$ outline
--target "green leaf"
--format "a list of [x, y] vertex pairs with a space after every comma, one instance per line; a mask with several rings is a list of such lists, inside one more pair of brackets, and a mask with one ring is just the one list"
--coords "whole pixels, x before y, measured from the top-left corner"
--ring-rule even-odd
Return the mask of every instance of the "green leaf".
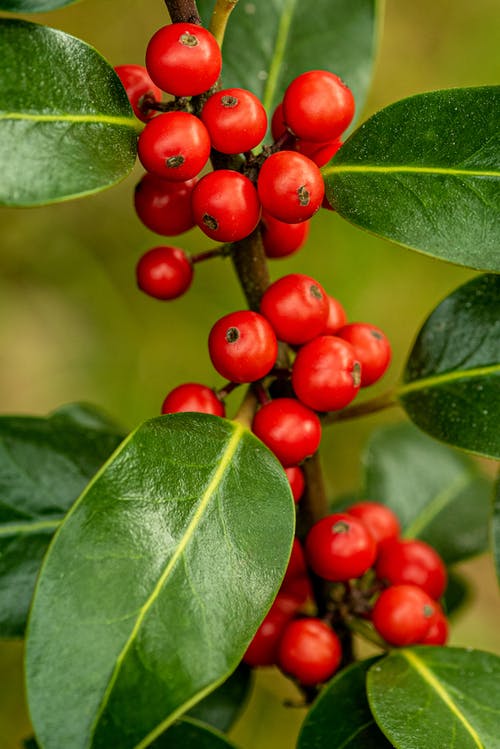
[[223, 734], [215, 730], [211, 727], [191, 718], [185, 718], [175, 723], [155, 741], [149, 745], [150, 749], [189, 749], [190, 747], [198, 749], [234, 749], [234, 744], [230, 742]]
[[422, 429], [438, 439], [469, 451], [489, 457], [500, 458], [500, 326], [500, 275], [483, 275], [475, 278], [458, 289], [437, 306], [422, 327], [408, 359], [402, 383], [397, 392], [398, 398], [412, 420]]
[[234, 673], [220, 686], [196, 705], [189, 712], [189, 716], [211, 725], [223, 732], [227, 732], [231, 727], [241, 711], [250, 691], [251, 683], [251, 669], [242, 662]]
[[238, 424], [204, 414], [175, 414], [148, 421], [131, 434], [90, 484], [67, 515], [46, 556], [35, 593], [27, 637], [27, 681], [29, 702], [35, 729], [44, 749], [110, 749], [144, 749], [184, 712], [224, 681], [234, 670], [278, 590], [289, 558], [294, 531], [295, 510], [285, 473], [274, 456], [251, 433]]
[[492, 550], [498, 579], [500, 583], [500, 478], [496, 484], [493, 505], [493, 512], [491, 522], [492, 526], [491, 529], [491, 536]]
[[74, 405], [44, 418], [17, 416], [0, 416], [0, 637], [18, 637], [23, 635], [36, 577], [43, 557], [53, 534], [69, 508], [122, 439], [121, 430], [93, 407]]
[[380, 659], [375, 657], [357, 663], [344, 670], [324, 688], [310, 710], [303, 724], [298, 738], [297, 749], [322, 749], [326, 747], [349, 749], [389, 749], [391, 746], [379, 729], [371, 713], [366, 695], [366, 675], [370, 667]]
[[[340, 76], [352, 90], [356, 104], [356, 117], [361, 114], [371, 80], [380, 22], [380, 3], [376, 0], [357, 0], [356, 4], [348, 0], [316, 0], [313, 8], [309, 3], [296, 0], [255, 0], [251, 3], [239, 2], [229, 18], [223, 45], [224, 61], [222, 79], [224, 87], [245, 87], [259, 97], [270, 115], [280, 101], [288, 84], [299, 74], [312, 69], [328, 70]], [[197, 4], [204, 19], [208, 24], [214, 0], [199, 0]]]
[[500, 682], [500, 657], [477, 650], [428, 646], [396, 650], [373, 666], [368, 673], [367, 687], [370, 706], [379, 726], [397, 749], [442, 749], [454, 747], [458, 749], [498, 749], [500, 745], [500, 706], [498, 700], [498, 686]]
[[18, 206], [45, 204], [68, 199], [99, 191], [119, 181], [132, 169], [135, 160], [138, 120], [134, 117], [124, 89], [113, 69], [92, 47], [65, 33], [24, 21], [4, 18], [0, 20], [0, 58], [2, 62], [2, 75], [0, 81], [0, 162], [2, 173], [0, 184], [0, 204]]
[[500, 238], [500, 150], [497, 126], [500, 118], [500, 87], [489, 87], [446, 90], [417, 95], [395, 103], [374, 115], [356, 131], [323, 171], [330, 203], [344, 218], [366, 230], [427, 254], [476, 269], [500, 271], [500, 256], [498, 249]]
[[471, 596], [471, 591], [467, 580], [462, 576], [452, 571], [448, 573], [448, 581], [442, 602], [443, 608], [448, 618], [456, 616], [466, 604], [470, 602]]
[[20, 13], [33, 13], [44, 12], [66, 6], [76, 2], [76, 0], [0, 0], [0, 10], [4, 11]]
[[484, 551], [488, 548], [488, 526], [490, 510], [491, 484], [471, 458], [433, 440], [407, 422], [383, 427], [373, 432], [363, 454], [364, 482], [361, 498], [379, 502], [391, 508], [399, 518], [405, 538], [418, 538], [432, 545], [448, 565]]

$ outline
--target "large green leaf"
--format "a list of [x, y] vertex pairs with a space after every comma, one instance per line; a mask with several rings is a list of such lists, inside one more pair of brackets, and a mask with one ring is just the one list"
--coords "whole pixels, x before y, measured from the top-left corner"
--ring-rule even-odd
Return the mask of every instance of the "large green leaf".
[[249, 693], [251, 685], [251, 669], [242, 662], [234, 673], [220, 686], [192, 708], [189, 712], [189, 716], [215, 727], [219, 730], [225, 732], [229, 730], [243, 708]]
[[476, 269], [500, 271], [500, 143], [498, 135], [498, 123], [500, 119], [500, 86], [467, 89], [454, 89], [418, 95], [395, 103], [376, 114], [357, 130], [323, 171], [330, 203], [346, 219], [367, 230], [424, 253]]
[[[296, 0], [255, 0], [251, 3], [240, 2], [232, 13], [227, 27], [223, 45], [224, 65], [222, 75], [223, 86], [248, 88], [261, 99], [268, 112], [272, 112], [281, 99], [288, 84], [298, 75], [310, 69], [322, 69], [331, 71], [340, 76], [349, 86], [354, 93], [357, 117], [361, 114], [371, 80], [380, 22], [380, 2], [374, 0], [315, 0], [314, 5]], [[199, 0], [198, 7], [207, 23], [214, 4], [212, 0]]]
[[33, 13], [44, 12], [66, 6], [76, 2], [76, 0], [0, 0], [0, 10], [19, 13]]
[[500, 478], [497, 482], [495, 489], [495, 493], [493, 501], [493, 507], [491, 535], [492, 549], [494, 557], [497, 575], [500, 582]]
[[22, 206], [51, 203], [99, 191], [119, 181], [132, 169], [135, 160], [138, 120], [134, 117], [124, 89], [112, 68], [92, 47], [65, 33], [24, 21], [4, 18], [0, 20], [0, 58], [2, 62], [2, 75], [0, 79], [0, 161], [2, 176], [0, 183], [0, 204]]
[[235, 749], [233, 744], [221, 733], [211, 727], [191, 718], [184, 718], [175, 723], [155, 741], [148, 746], [152, 749]]
[[498, 749], [500, 745], [500, 705], [498, 700], [500, 679], [500, 658], [495, 655], [470, 649], [446, 648], [429, 646], [397, 650], [373, 666], [368, 673], [367, 686], [370, 706], [379, 726], [397, 749]]
[[44, 749], [110, 749], [144, 749], [179, 716], [225, 680], [235, 668], [279, 588], [290, 553], [294, 530], [295, 509], [286, 475], [275, 457], [244, 427], [206, 414], [176, 414], [148, 421], [126, 439], [68, 513], [47, 554], [36, 589], [27, 635], [27, 678], [29, 703], [35, 728]]
[[23, 635], [36, 577], [43, 557], [53, 534], [71, 505], [122, 439], [121, 430], [94, 408], [74, 405], [56, 412], [47, 418], [5, 416], [0, 418], [0, 637], [17, 637]]
[[477, 277], [458, 289], [437, 306], [421, 329], [408, 359], [402, 383], [397, 392], [398, 398], [410, 417], [419, 427], [440, 440], [489, 457], [500, 459], [500, 275], [486, 275]]
[[361, 498], [379, 502], [390, 507], [399, 518], [405, 538], [419, 538], [434, 546], [448, 565], [486, 550], [488, 546], [488, 527], [490, 511], [491, 484], [471, 458], [435, 441], [407, 422], [380, 428], [373, 433], [363, 453], [364, 479]]

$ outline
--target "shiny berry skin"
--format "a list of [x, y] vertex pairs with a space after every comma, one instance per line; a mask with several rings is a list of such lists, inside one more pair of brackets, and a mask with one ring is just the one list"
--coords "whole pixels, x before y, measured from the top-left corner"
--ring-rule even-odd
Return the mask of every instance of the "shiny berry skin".
[[208, 133], [202, 122], [194, 116], [188, 113], [179, 111], [160, 114], [147, 123], [138, 140], [138, 153], [140, 161], [146, 170], [166, 179], [174, 181], [186, 181], [198, 175], [207, 162], [210, 154], [210, 141]]
[[280, 278], [269, 286], [262, 297], [260, 309], [262, 314], [267, 318], [275, 331], [278, 339], [291, 344], [302, 344], [314, 338], [323, 332], [328, 316], [328, 304], [326, 292], [316, 280], [303, 274], [289, 274]]
[[293, 620], [287, 625], [280, 642], [278, 656], [278, 664], [283, 672], [293, 677], [302, 684], [306, 686], [312, 686], [328, 680], [338, 668], [342, 657], [341, 644], [336, 634], [320, 619], [311, 617]]
[[274, 332], [266, 319], [257, 313], [249, 310], [244, 310], [231, 313], [223, 317], [216, 322], [210, 331], [208, 344], [210, 357], [213, 365], [221, 376], [233, 382], [252, 382], [265, 376], [275, 364], [277, 353], [277, 341]]
[[361, 521], [347, 513], [335, 513], [322, 519], [313, 525], [307, 536], [305, 549], [308, 563], [315, 573], [326, 580], [338, 582], [360, 577], [371, 567], [376, 558], [377, 548], [375, 541]]
[[265, 253], [268, 258], [279, 258], [288, 256], [298, 251], [306, 241], [309, 233], [310, 223], [308, 220], [294, 224], [279, 221], [263, 210], [262, 219], [263, 223], [262, 238]]
[[162, 414], [182, 412], [190, 412], [205, 413], [223, 417], [225, 416], [225, 409], [224, 405], [212, 389], [204, 385], [197, 383], [184, 383], [170, 391], [164, 400], [162, 407]]
[[147, 251], [140, 259], [136, 268], [136, 274], [138, 287], [147, 294], [161, 300], [168, 300], [176, 298], [184, 294], [191, 284], [193, 276], [193, 269], [190, 259], [182, 249], [168, 246], [159, 246]]
[[340, 302], [335, 298], [329, 295], [327, 296], [329, 309], [326, 326], [323, 332], [324, 335], [331, 335], [335, 336], [340, 329], [346, 325], [347, 319], [346, 313]]
[[286, 131], [286, 126], [283, 117], [283, 106], [280, 102], [275, 109], [272, 116], [271, 121], [271, 133], [274, 141], [279, 140], [283, 136]]
[[278, 593], [277, 597], [268, 613], [259, 627], [243, 657], [243, 662], [252, 667], [273, 666], [277, 661], [279, 644], [288, 623], [300, 605], [296, 599], [287, 595]]
[[447, 582], [447, 575], [446, 568], [439, 554], [430, 546], [423, 541], [415, 540], [394, 540], [382, 545], [376, 565], [376, 573], [378, 578], [387, 582], [392, 585], [411, 584], [420, 587], [432, 598], [437, 600], [441, 597], [445, 590]]
[[135, 115], [142, 121], [146, 122], [157, 113], [153, 110], [143, 112], [140, 107], [141, 102], [146, 96], [156, 101], [160, 101], [162, 96], [162, 92], [152, 81], [145, 67], [138, 65], [121, 65], [114, 68], [124, 87]]
[[289, 481], [295, 504], [298, 503], [302, 497], [305, 489], [305, 480], [303, 470], [298, 466], [292, 466], [285, 469], [285, 472]]
[[429, 629], [425, 637], [421, 642], [421, 644], [430, 645], [445, 645], [448, 638], [448, 621], [441, 607], [438, 603], [435, 603], [436, 610], [435, 614], [431, 619]]
[[153, 81], [164, 91], [179, 97], [188, 97], [200, 94], [208, 90], [218, 79], [222, 65], [220, 48], [215, 38], [206, 28], [190, 23], [175, 23], [160, 28], [151, 39], [146, 50], [146, 66]]
[[257, 186], [260, 200], [264, 209], [272, 216], [287, 223], [297, 223], [309, 219], [321, 206], [324, 195], [324, 185], [321, 173], [315, 163], [301, 154], [291, 151], [280, 151], [268, 157], [263, 164], [259, 174]]
[[191, 205], [191, 194], [197, 181], [196, 178], [183, 182], [173, 182], [150, 173], [146, 173], [141, 179], [135, 188], [134, 203], [138, 217], [147, 228], [156, 233], [165, 236], [174, 236], [189, 230], [195, 225]]
[[343, 144], [340, 138], [338, 138], [331, 142], [319, 143], [310, 141], [306, 141], [302, 139], [296, 139], [296, 150], [309, 158], [319, 167], [326, 165], [331, 160], [341, 147]]
[[346, 342], [339, 338], [332, 336], [319, 336], [300, 348], [293, 364], [292, 371], [292, 383], [294, 391], [301, 402], [313, 409], [322, 412], [339, 410], [348, 405], [357, 395], [360, 385], [360, 365], [353, 348]]
[[399, 521], [395, 514], [386, 506], [376, 502], [366, 501], [361, 501], [349, 507], [348, 510], [349, 514], [359, 519], [367, 528], [378, 545], [386, 541], [397, 538], [400, 534], [401, 530]]
[[209, 133], [213, 148], [224, 154], [236, 154], [248, 151], [258, 145], [263, 139], [267, 130], [267, 117], [265, 109], [258, 98], [248, 90], [237, 88], [232, 88], [219, 91], [212, 95], [205, 104], [201, 114], [201, 118]]
[[304, 553], [302, 546], [298, 539], [294, 538], [290, 557], [282, 584], [282, 588], [287, 588], [293, 580], [307, 574], [307, 570]]
[[372, 612], [372, 621], [378, 633], [390, 644], [400, 646], [422, 643], [427, 634], [436, 611], [436, 603], [421, 589], [413, 585], [395, 585], [383, 591], [377, 600]]
[[319, 419], [315, 413], [294, 399], [290, 398], [277, 398], [261, 407], [254, 417], [252, 429], [258, 438], [273, 452], [285, 468], [295, 465], [315, 453], [319, 446], [321, 438], [321, 425]]
[[322, 142], [333, 141], [339, 137], [349, 125], [354, 115], [355, 104], [352, 93], [339, 77], [327, 71], [321, 70], [314, 70], [303, 73], [293, 80], [285, 92], [283, 100], [283, 118], [288, 128], [295, 136], [310, 141]]
[[215, 240], [223, 242], [234, 242], [243, 239], [253, 231], [259, 222], [261, 209], [257, 193], [251, 181], [240, 173], [231, 170], [219, 169], [204, 176], [197, 185], [192, 194], [192, 205], [195, 222], [205, 234]]
[[354, 347], [357, 357], [361, 363], [362, 371], [361, 387], [366, 387], [376, 382], [386, 372], [391, 360], [391, 346], [385, 334], [377, 327], [364, 323], [350, 323], [338, 331], [337, 335], [347, 341]]

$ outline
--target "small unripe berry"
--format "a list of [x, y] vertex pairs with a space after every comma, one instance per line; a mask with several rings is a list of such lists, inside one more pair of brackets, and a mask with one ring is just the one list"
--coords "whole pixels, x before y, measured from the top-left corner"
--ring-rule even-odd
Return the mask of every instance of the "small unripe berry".
[[159, 246], [151, 249], [140, 258], [136, 270], [137, 282], [140, 289], [152, 297], [162, 300], [168, 300], [176, 298], [185, 293], [191, 284], [193, 276], [193, 269], [190, 259], [182, 249], [168, 246]]
[[341, 644], [336, 634], [320, 619], [310, 617], [292, 621], [287, 626], [282, 636], [279, 647], [278, 664], [285, 673], [293, 677], [306, 686], [312, 686], [328, 680], [339, 667], [342, 656]]
[[190, 412], [205, 413], [223, 417], [225, 416], [225, 409], [224, 405], [213, 390], [204, 385], [197, 383], [185, 383], [178, 386], [168, 393], [162, 405], [162, 414], [182, 412]]
[[347, 513], [335, 513], [318, 521], [310, 530], [306, 540], [306, 557], [309, 564], [316, 574], [327, 580], [338, 582], [360, 577], [371, 567], [376, 558], [377, 548], [375, 541], [361, 521]]
[[208, 344], [210, 357], [213, 365], [220, 375], [231, 381], [240, 383], [251, 382], [263, 378], [274, 366], [277, 355], [277, 341], [274, 332], [266, 319], [257, 313], [249, 310], [244, 310], [231, 313], [218, 320], [211, 329]]

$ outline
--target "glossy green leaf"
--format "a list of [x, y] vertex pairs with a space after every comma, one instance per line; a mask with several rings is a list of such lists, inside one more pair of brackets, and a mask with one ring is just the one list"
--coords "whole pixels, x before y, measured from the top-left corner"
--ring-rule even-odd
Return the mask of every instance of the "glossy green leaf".
[[229, 730], [243, 708], [248, 697], [251, 685], [251, 669], [242, 662], [234, 673], [223, 684], [197, 704], [189, 712], [189, 716], [215, 727], [224, 733]]
[[491, 536], [492, 550], [494, 558], [498, 580], [500, 581], [500, 480], [498, 480], [496, 484], [493, 502], [493, 512], [491, 522], [492, 525], [491, 530]]
[[[223, 45], [224, 60], [222, 82], [225, 87], [243, 87], [252, 91], [261, 99], [268, 113], [272, 113], [288, 85], [297, 75], [312, 69], [328, 70], [340, 76], [353, 91], [356, 104], [356, 117], [361, 114], [371, 81], [380, 21], [380, 2], [376, 0], [316, 0], [313, 8], [309, 3], [296, 0], [255, 0], [251, 3], [241, 1], [236, 6], [229, 19]], [[207, 23], [214, 5], [213, 0], [199, 0], [198, 6]]]
[[19, 13], [33, 13], [44, 12], [67, 6], [77, 1], [75, 0], [0, 0], [0, 10]]
[[366, 695], [366, 675], [369, 669], [380, 658], [372, 658], [359, 662], [340, 672], [322, 691], [310, 710], [303, 724], [298, 738], [297, 749], [323, 749], [327, 747], [347, 749], [390, 749], [391, 745], [380, 731], [371, 713]]
[[401, 385], [397, 392], [398, 398], [412, 420], [422, 429], [438, 439], [472, 452], [500, 459], [500, 276], [491, 274], [477, 277], [461, 287], [439, 304], [426, 321], [419, 333], [408, 360]]
[[150, 749], [235, 749], [234, 744], [230, 742], [223, 734], [197, 720], [189, 718], [183, 718], [175, 723], [155, 741], [149, 745]]
[[323, 172], [326, 181], [328, 198], [334, 209], [351, 222], [371, 232], [427, 254], [476, 269], [500, 271], [500, 142], [498, 138], [498, 124], [500, 117], [500, 86], [466, 89], [455, 89], [422, 94], [397, 102], [374, 115], [355, 132]]
[[364, 480], [360, 498], [380, 502], [391, 508], [399, 518], [405, 538], [419, 538], [434, 546], [448, 565], [486, 550], [488, 546], [488, 528], [490, 509], [491, 481], [483, 475], [476, 463], [469, 457], [435, 441], [408, 422], [380, 428], [373, 433], [363, 453]]
[[234, 670], [278, 590], [289, 557], [294, 531], [295, 509], [286, 475], [277, 460], [250, 432], [237, 424], [205, 414], [175, 414], [148, 421], [129, 436], [90, 484], [67, 515], [48, 552], [37, 585], [27, 634], [27, 679], [29, 703], [35, 729], [44, 749], [110, 749], [144, 749], [183, 713], [223, 682]]
[[427, 646], [396, 650], [371, 668], [366, 677], [369, 703], [378, 725], [397, 749], [498, 749], [500, 745], [500, 705], [498, 700], [500, 677], [500, 657], [478, 650]]
[[69, 508], [122, 439], [121, 430], [95, 408], [74, 404], [46, 417], [8, 416], [0, 417], [0, 637], [18, 637], [23, 635], [37, 573], [52, 536]]
[[99, 191], [119, 181], [132, 169], [135, 160], [138, 120], [134, 117], [124, 89], [112, 68], [92, 47], [65, 33], [24, 21], [4, 18], [0, 20], [0, 58], [2, 62], [2, 75], [0, 79], [0, 162], [2, 173], [0, 184], [0, 204], [15, 206], [37, 205], [60, 201]]

